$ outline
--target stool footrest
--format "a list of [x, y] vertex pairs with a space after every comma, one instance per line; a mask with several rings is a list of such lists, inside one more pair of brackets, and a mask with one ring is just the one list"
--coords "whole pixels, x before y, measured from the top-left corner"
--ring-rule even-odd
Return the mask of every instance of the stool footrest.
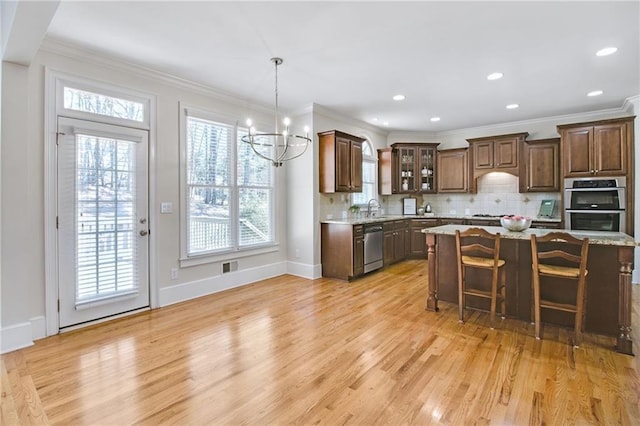
[[572, 313], [576, 313], [577, 309], [576, 305], [559, 303], [541, 299], [540, 302], [540, 307], [542, 308], [546, 308], [558, 310]]

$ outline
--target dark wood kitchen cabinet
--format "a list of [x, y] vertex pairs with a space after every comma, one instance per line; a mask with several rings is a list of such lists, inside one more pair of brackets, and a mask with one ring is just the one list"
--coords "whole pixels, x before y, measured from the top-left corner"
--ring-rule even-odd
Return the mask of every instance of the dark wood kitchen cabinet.
[[362, 192], [362, 146], [364, 139], [335, 130], [318, 133], [319, 141], [319, 190], [323, 193], [346, 192]]
[[395, 143], [389, 148], [378, 149], [378, 164], [379, 194], [384, 195], [398, 194], [433, 193], [437, 191], [436, 177], [437, 155], [437, 143]]
[[408, 258], [422, 259], [426, 259], [427, 255], [427, 249], [425, 235], [422, 231], [422, 229], [438, 226], [440, 222], [438, 218], [426, 218], [422, 219], [411, 219], [410, 228], [410, 249], [407, 255]]
[[364, 226], [338, 223], [323, 223], [321, 226], [321, 250], [322, 276], [344, 280], [349, 280], [355, 278], [364, 274]]
[[619, 176], [626, 176], [633, 163], [633, 121], [635, 117], [622, 118], [584, 123], [562, 125], [556, 126], [561, 136], [561, 142], [563, 162], [562, 170], [564, 177]]
[[425, 193], [436, 193], [436, 173], [437, 143], [431, 143], [427, 144], [419, 143], [396, 143], [392, 145], [395, 167], [394, 175], [397, 181], [398, 193], [404, 194]]
[[519, 192], [560, 192], [560, 138], [545, 139], [527, 141], [523, 144], [521, 167], [519, 182]]
[[464, 193], [469, 192], [469, 148], [442, 150], [438, 151], [437, 166], [438, 177], [437, 182], [437, 193]]
[[504, 172], [519, 176], [519, 153], [520, 147], [529, 133], [523, 133], [519, 133], [486, 137], [467, 139], [472, 152], [473, 176], [473, 187], [475, 190], [475, 183], [477, 178], [487, 173], [494, 172]]
[[407, 256], [410, 242], [409, 237], [410, 230], [408, 220], [396, 220], [396, 221], [383, 222], [383, 261], [385, 266], [405, 259]]

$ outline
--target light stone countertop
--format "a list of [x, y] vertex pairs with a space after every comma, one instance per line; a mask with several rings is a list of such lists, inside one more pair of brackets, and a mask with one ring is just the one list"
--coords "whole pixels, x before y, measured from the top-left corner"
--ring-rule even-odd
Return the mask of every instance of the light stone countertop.
[[[482, 226], [480, 227], [491, 233], [500, 233], [501, 238], [510, 239], [529, 240], [531, 235], [542, 236], [550, 232], [566, 232], [578, 238], [589, 238], [589, 243], [596, 245], [629, 246], [638, 246], [640, 243], [636, 242], [632, 237], [624, 233], [618, 232], [588, 231], [565, 230], [536, 228], [532, 228], [519, 232], [513, 232], [501, 227], [491, 226]], [[440, 226], [422, 229], [423, 234], [429, 233], [439, 235], [455, 235], [456, 230], [463, 231], [476, 226], [464, 225], [444, 225]]]
[[[480, 220], [492, 221], [499, 220], [501, 216], [484, 216], [462, 215], [440, 214], [426, 214], [422, 215], [386, 215], [369, 218], [363, 218], [329, 219], [321, 220], [320, 223], [331, 224], [346, 224], [353, 225], [374, 223], [397, 220], [410, 219], [449, 219], [472, 220], [482, 221]], [[560, 223], [561, 219], [558, 217], [554, 218], [544, 217], [535, 217], [531, 219], [536, 222]]]

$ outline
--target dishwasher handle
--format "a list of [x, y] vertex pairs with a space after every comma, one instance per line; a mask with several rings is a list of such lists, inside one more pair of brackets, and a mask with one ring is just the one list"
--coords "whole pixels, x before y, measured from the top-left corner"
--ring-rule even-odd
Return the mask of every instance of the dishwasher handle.
[[368, 226], [364, 228], [364, 233], [367, 234], [365, 233], [381, 232], [383, 229], [382, 225], [374, 225], [372, 226]]

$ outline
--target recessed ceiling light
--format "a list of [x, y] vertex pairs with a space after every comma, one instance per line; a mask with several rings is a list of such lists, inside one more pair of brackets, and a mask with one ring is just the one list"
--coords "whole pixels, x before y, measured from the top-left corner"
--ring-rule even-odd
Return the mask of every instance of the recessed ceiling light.
[[519, 107], [519, 104], [514, 104], [516, 103], [512, 104], [506, 105], [506, 108], [509, 109], [515, 109]]
[[614, 47], [606, 47], [596, 52], [596, 55], [599, 56], [605, 56], [610, 55], [616, 52], [618, 48]]
[[386, 121], [382, 124], [385, 126], [388, 126], [389, 124], [390, 123]]
[[603, 91], [601, 90], [594, 90], [596, 91], [592, 91], [588, 93], [587, 92], [587, 96], [592, 97], [598, 96], [603, 94]]
[[430, 119], [431, 122], [436, 122], [440, 121], [440, 117], [433, 117], [431, 118]]
[[405, 96], [401, 94], [396, 94], [398, 95], [393, 96], [393, 100], [396, 101], [401, 101], [405, 99]]
[[375, 118], [375, 117], [371, 120], [374, 122], [378, 122], [378, 118]]
[[488, 75], [487, 78], [489, 80], [497, 80], [503, 77], [503, 73], [499, 72], [495, 72], [493, 73]]

